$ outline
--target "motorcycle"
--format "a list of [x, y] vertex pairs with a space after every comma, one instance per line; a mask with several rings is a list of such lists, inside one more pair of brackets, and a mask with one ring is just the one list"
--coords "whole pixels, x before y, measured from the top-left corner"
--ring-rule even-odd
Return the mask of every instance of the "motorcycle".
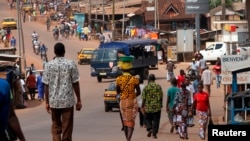
[[39, 48], [40, 50], [40, 45], [39, 41], [35, 40], [34, 42], [33, 40], [33, 49], [35, 54], [38, 55], [40, 51]]
[[57, 40], [58, 40], [59, 36], [59, 32], [55, 32], [54, 34], [53, 32], [54, 39]]
[[39, 45], [37, 44], [35, 45], [34, 46], [35, 50], [35, 54], [38, 55], [39, 55], [39, 51], [40, 53], [39, 49]]
[[197, 70], [191, 69], [189, 69], [187, 73], [187, 76], [191, 79], [189, 80], [193, 81], [197, 78], [198, 74], [199, 74]]

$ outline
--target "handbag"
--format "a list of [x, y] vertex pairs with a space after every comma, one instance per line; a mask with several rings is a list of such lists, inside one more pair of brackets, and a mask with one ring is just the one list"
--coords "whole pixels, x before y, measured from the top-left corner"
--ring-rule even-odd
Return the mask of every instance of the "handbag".
[[121, 91], [120, 93], [116, 95], [116, 98], [119, 102], [120, 100], [120, 98], [121, 94], [126, 87], [128, 83], [132, 77], [132, 75], [129, 80], [127, 82], [125, 86]]

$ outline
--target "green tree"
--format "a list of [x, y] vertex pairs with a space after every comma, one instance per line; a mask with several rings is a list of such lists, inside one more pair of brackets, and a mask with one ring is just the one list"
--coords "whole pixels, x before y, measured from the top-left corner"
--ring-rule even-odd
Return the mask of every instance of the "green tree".
[[[221, 0], [209, 0], [210, 9], [212, 9], [221, 5]], [[231, 8], [233, 3], [235, 0], [225, 0], [225, 5], [227, 8]]]

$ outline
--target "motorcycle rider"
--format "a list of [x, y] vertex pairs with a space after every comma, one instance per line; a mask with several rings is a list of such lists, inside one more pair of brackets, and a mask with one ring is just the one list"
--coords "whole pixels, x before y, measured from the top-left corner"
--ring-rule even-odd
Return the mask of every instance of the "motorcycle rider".
[[38, 39], [39, 35], [35, 32], [37, 31], [33, 31], [32, 36], [31, 34], [32, 39], [32, 43], [35, 39]]
[[38, 54], [39, 50], [38, 50], [40, 47], [40, 43], [37, 38], [34, 38], [33, 43], [33, 45], [34, 53]]
[[186, 69], [187, 70], [189, 75], [195, 74], [193, 75], [197, 76], [199, 73], [198, 72], [198, 67], [199, 69], [197, 61], [196, 62], [195, 58], [193, 58], [191, 63], [190, 64]]
[[40, 51], [41, 59], [43, 59], [43, 56], [45, 60], [47, 56], [47, 49], [48, 49], [44, 44], [43, 42], [40, 48]]
[[70, 37], [69, 36], [69, 34], [70, 28], [69, 23], [66, 23], [64, 27], [65, 37], [66, 38]]
[[53, 35], [56, 40], [56, 35], [58, 39], [59, 33], [59, 29], [56, 25], [55, 28], [53, 30]]

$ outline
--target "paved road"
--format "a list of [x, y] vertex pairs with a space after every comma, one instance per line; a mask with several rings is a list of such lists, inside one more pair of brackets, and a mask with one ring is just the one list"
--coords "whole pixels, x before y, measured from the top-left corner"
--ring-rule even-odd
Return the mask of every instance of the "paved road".
[[[103, 80], [103, 83], [98, 83], [96, 78], [90, 77], [90, 65], [78, 65], [81, 78], [80, 82], [81, 88], [81, 96], [83, 103], [83, 110], [75, 113], [73, 141], [125, 141], [125, 137], [123, 132], [121, 132], [121, 125], [119, 115], [117, 111], [109, 112], [104, 112], [103, 94], [104, 90], [114, 79]], [[51, 124], [50, 115], [46, 114], [44, 103], [36, 101], [28, 101], [28, 108], [19, 110], [16, 110], [18, 116], [24, 133], [28, 141], [47, 141], [51, 140], [50, 128]], [[25, 22], [23, 25], [27, 65], [33, 62], [38, 69], [42, 69], [42, 62], [39, 56], [35, 55], [31, 47], [31, 40], [30, 35], [35, 29], [40, 35], [40, 40], [48, 46], [49, 50], [48, 56], [49, 60], [53, 58], [53, 46], [55, 42], [52, 37], [52, 33], [46, 31], [46, 26], [36, 22]], [[62, 42], [66, 45], [66, 57], [75, 61], [76, 61], [76, 55], [81, 47], [97, 47], [98, 43], [97, 41], [79, 41], [74, 38], [69, 40], [62, 39], [58, 40]], [[211, 104], [213, 111], [213, 117], [217, 122], [223, 115], [223, 93], [222, 89], [216, 89], [214, 84], [212, 87]], [[180, 140], [177, 134], [169, 134], [170, 127], [165, 110], [163, 107], [162, 112], [159, 135], [157, 140], [162, 141], [176, 141]], [[160, 84], [165, 92], [170, 85], [165, 78], [166, 74], [165, 65], [159, 65], [159, 70], [153, 70], [149, 72], [156, 74], [156, 82]], [[144, 128], [140, 128], [137, 117], [137, 122], [132, 140], [135, 141], [148, 141], [153, 139], [146, 137], [146, 132]], [[4, 0], [0, 0], [0, 16], [16, 16], [15, 10], [10, 11], [6, 6], [7, 4]], [[198, 128], [196, 120], [196, 126], [189, 128], [189, 138], [193, 141], [200, 140], [197, 134]], [[185, 69], [188, 64], [186, 63], [179, 63], [175, 73], [176, 75], [180, 69]], [[13, 31], [13, 33], [17, 38], [17, 31]], [[166, 101], [166, 97], [164, 97], [164, 108]]]

